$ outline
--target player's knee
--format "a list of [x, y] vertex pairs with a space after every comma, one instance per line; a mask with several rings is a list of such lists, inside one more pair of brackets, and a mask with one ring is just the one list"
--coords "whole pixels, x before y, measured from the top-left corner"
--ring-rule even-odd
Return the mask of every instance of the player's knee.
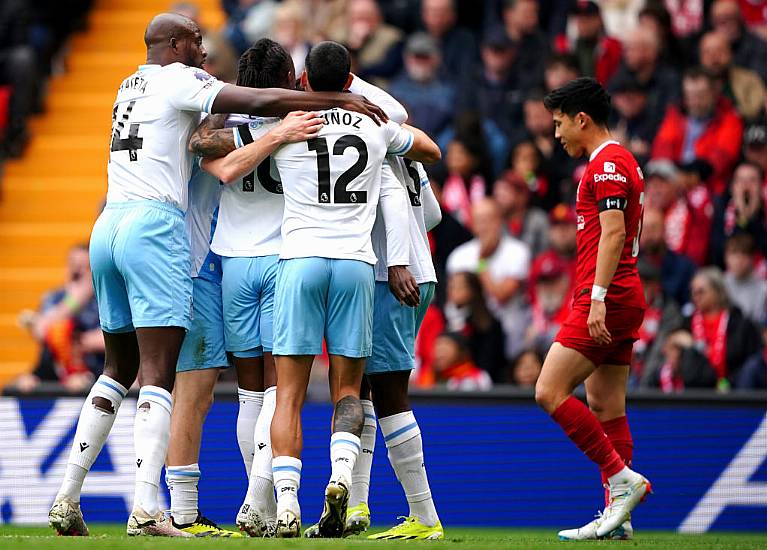
[[108, 414], [115, 414], [116, 411], [114, 403], [106, 397], [96, 396], [92, 399], [92, 405], [98, 410]]
[[535, 399], [537, 404], [549, 414], [553, 412], [557, 405], [558, 393], [552, 386], [543, 383], [539, 380], [535, 388]]

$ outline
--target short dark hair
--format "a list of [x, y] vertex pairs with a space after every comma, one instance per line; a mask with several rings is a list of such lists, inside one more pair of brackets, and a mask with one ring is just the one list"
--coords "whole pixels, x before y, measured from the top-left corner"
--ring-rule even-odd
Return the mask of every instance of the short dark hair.
[[754, 254], [755, 250], [755, 243], [753, 238], [750, 234], [739, 232], [741, 233], [736, 233], [727, 239], [725, 245], [725, 251], [731, 253], [742, 253], [750, 256]]
[[275, 41], [265, 38], [258, 41], [241, 55], [238, 66], [237, 85], [255, 88], [273, 88], [292, 87], [293, 83], [287, 81], [287, 75], [292, 67], [292, 60], [286, 49]]
[[611, 105], [610, 96], [596, 79], [589, 77], [582, 77], [571, 81], [563, 86], [550, 92], [544, 99], [544, 105], [551, 112], [558, 110], [572, 118], [582, 111], [590, 116], [595, 123], [600, 126], [607, 126]]
[[330, 41], [323, 41], [312, 47], [305, 60], [305, 68], [310, 86], [315, 91], [328, 91], [339, 92], [343, 90], [347, 82], [351, 66], [351, 58], [347, 49], [341, 44]]
[[713, 87], [716, 81], [715, 77], [710, 70], [702, 66], [693, 66], [687, 69], [686, 69], [683, 75], [683, 79], [697, 80], [700, 79], [706, 79], [709, 85]]

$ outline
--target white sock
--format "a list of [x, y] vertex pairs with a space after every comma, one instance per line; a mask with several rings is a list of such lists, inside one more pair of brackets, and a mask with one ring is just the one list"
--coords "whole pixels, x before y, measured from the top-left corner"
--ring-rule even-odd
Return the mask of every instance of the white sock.
[[364, 426], [360, 437], [361, 451], [356, 461], [352, 474], [352, 485], [349, 504], [350, 507], [368, 503], [371, 469], [373, 461], [373, 456], [376, 439], [377, 426], [375, 413], [372, 401], [368, 400], [361, 400], [364, 413]]
[[352, 474], [361, 447], [360, 442], [360, 438], [353, 434], [348, 432], [336, 432], [331, 435], [330, 450], [331, 465], [332, 469], [331, 476], [331, 481], [342, 481], [351, 490]]
[[264, 391], [263, 406], [255, 427], [253, 438], [255, 443], [255, 452], [253, 464], [250, 472], [248, 488], [244, 504], [252, 505], [263, 517], [270, 518], [276, 517], [276, 502], [274, 492], [272, 465], [272, 451], [270, 437], [270, 428], [276, 405], [276, 387], [272, 386]]
[[166, 467], [166, 481], [170, 494], [170, 511], [175, 524], [188, 524], [194, 522], [198, 514], [198, 484], [201, 474], [198, 463], [187, 465]]
[[251, 471], [255, 447], [253, 438], [255, 426], [262, 407], [264, 396], [264, 392], [246, 390], [238, 387], [239, 408], [236, 427], [237, 439], [242, 456], [246, 471], [246, 475], [249, 475]]
[[[66, 497], [79, 503], [82, 486], [86, 475], [95, 461], [108, 437], [122, 401], [128, 390], [109, 376], [101, 375], [93, 385], [82, 407], [69, 457], [63, 482], [56, 497]], [[93, 400], [96, 396], [109, 400], [114, 412], [110, 412], [94, 407]]]
[[289, 456], [278, 456], [273, 458], [272, 464], [274, 484], [277, 495], [277, 508], [278, 512], [288, 509], [292, 511], [300, 517], [300, 510], [297, 496], [300, 485], [302, 463], [300, 459]]
[[[161, 474], [167, 453], [170, 429], [170, 422], [172, 407], [172, 395], [164, 389], [156, 386], [147, 385], [140, 388], [134, 427], [134, 445], [137, 464], [134, 503], [134, 508], [139, 507], [152, 517], [159, 512], [157, 493]], [[142, 408], [141, 404], [149, 404], [149, 408]]]
[[432, 497], [425, 468], [422, 439], [420, 429], [412, 411], [407, 411], [379, 419], [379, 423], [388, 451], [389, 460], [404, 490], [410, 508], [409, 515], [416, 517], [425, 525], [433, 526], [439, 521]]

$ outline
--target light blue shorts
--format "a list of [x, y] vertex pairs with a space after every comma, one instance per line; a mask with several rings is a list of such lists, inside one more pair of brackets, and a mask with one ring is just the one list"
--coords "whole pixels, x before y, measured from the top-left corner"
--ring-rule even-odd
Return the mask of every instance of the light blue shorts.
[[322, 353], [322, 341], [324, 336], [329, 354], [357, 358], [370, 356], [372, 349], [372, 316], [374, 288], [374, 273], [373, 266], [363, 261], [310, 257], [284, 260], [279, 261], [275, 296], [274, 345], [273, 355], [316, 355]]
[[402, 306], [392, 294], [387, 282], [376, 282], [373, 318], [373, 329], [374, 335], [372, 356], [367, 360], [365, 374], [372, 375], [389, 372], [413, 370], [415, 357], [414, 352], [415, 340], [429, 305], [433, 298], [435, 290], [435, 282], [423, 283], [419, 285], [420, 303], [417, 307]]
[[274, 297], [277, 273], [278, 255], [259, 257], [222, 257], [223, 272], [222, 287], [226, 349], [236, 357], [260, 357], [264, 351], [271, 352], [273, 345]]
[[90, 262], [102, 329], [107, 332], [126, 332], [143, 327], [182, 327], [189, 330], [192, 305], [192, 281], [190, 275], [190, 249], [185, 227], [184, 214], [174, 206], [156, 201], [133, 201], [107, 205], [95, 223], [90, 240]]
[[193, 279], [193, 310], [191, 326], [185, 337], [179, 356], [176, 371], [182, 372], [215, 368], [225, 368], [229, 366], [224, 346], [224, 324], [222, 306], [221, 286], [215, 282], [198, 277]]

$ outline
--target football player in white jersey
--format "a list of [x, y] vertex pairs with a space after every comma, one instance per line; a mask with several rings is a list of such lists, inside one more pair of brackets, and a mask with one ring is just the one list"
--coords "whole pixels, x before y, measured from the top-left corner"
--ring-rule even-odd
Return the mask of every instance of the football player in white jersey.
[[[224, 530], [203, 516], [198, 507], [198, 485], [201, 475], [198, 462], [203, 424], [213, 400], [213, 394], [220, 370], [229, 366], [224, 344], [224, 322], [221, 285], [222, 281], [221, 257], [209, 248], [216, 227], [222, 187], [218, 178], [201, 169], [196, 161], [189, 185], [189, 204], [185, 219], [192, 251], [191, 274], [193, 281], [193, 313], [191, 327], [184, 340], [177, 365], [174, 392], [174, 405], [171, 417], [171, 434], [166, 465], [166, 483], [170, 491], [170, 511], [174, 527], [197, 536], [240, 537], [240, 533]], [[302, 141], [315, 136], [319, 118], [311, 119], [291, 114], [248, 150], [249, 157], [256, 160], [265, 158], [279, 145], [293, 141]], [[252, 387], [244, 389], [240, 383], [240, 414], [238, 418], [238, 432], [249, 420], [249, 447], [243, 449], [243, 459], [251, 462], [253, 455], [253, 432], [263, 396], [262, 391]], [[234, 144], [230, 132], [207, 145], [214, 154]]]
[[[441, 539], [444, 534], [432, 500], [425, 468], [420, 430], [408, 402], [408, 386], [410, 374], [414, 366], [414, 344], [421, 322], [432, 299], [436, 282], [427, 233], [441, 221], [441, 210], [421, 163], [395, 156], [388, 156], [381, 177], [396, 179], [407, 191], [409, 200], [408, 223], [410, 233], [409, 268], [419, 286], [420, 302], [416, 307], [403, 307], [388, 287], [394, 274], [381, 260], [376, 264], [372, 356], [367, 360], [361, 397], [365, 420], [361, 438], [361, 452], [354, 467], [344, 536], [360, 534], [370, 526], [368, 499], [371, 469], [376, 436], [376, 412], [381, 416], [380, 421], [390, 461], [410, 503], [410, 511], [404, 522], [390, 530], [368, 537], [378, 539]], [[369, 97], [385, 110], [391, 119], [397, 122], [402, 106], [385, 92], [355, 77], [348, 90]], [[388, 257], [386, 227], [384, 218], [379, 210], [371, 235], [374, 252], [379, 260]], [[319, 536], [317, 526], [312, 526], [304, 532], [307, 537]], [[370, 385], [376, 388], [371, 402]]]
[[203, 112], [242, 112], [267, 115], [284, 115], [296, 108], [324, 108], [340, 106], [384, 119], [381, 110], [354, 94], [309, 94], [285, 90], [256, 90], [223, 84], [199, 68], [205, 59], [199, 26], [184, 16], [163, 13], [152, 20], [146, 29], [147, 63], [121, 83], [114, 106], [106, 207], [94, 226], [90, 248], [92, 271], [106, 348], [105, 373], [95, 383], [83, 407], [61, 487], [49, 514], [49, 524], [61, 535], [88, 535], [79, 504], [83, 481], [109, 434], [118, 408], [137, 375], [141, 386], [134, 432], [137, 471], [134, 504], [127, 526], [128, 535], [189, 536], [175, 528], [160, 510], [158, 498], [159, 480], [167, 452], [175, 368], [184, 335], [190, 324], [192, 282], [188, 271], [189, 247], [183, 220], [192, 161], [186, 145]]
[[[273, 456], [273, 477], [277, 495], [277, 537], [297, 537], [300, 532], [300, 513], [297, 496], [300, 481], [302, 437], [300, 418], [314, 356], [322, 352], [323, 336], [330, 356], [329, 381], [334, 410], [330, 449], [332, 472], [325, 493], [325, 506], [317, 528], [322, 537], [339, 537], [343, 534], [352, 470], [360, 448], [360, 438], [364, 419], [359, 394], [365, 359], [371, 352], [375, 254], [369, 240], [380, 195], [382, 208], [394, 216], [387, 229], [407, 232], [407, 196], [398, 182], [384, 193], [381, 187], [381, 169], [386, 153], [404, 155], [430, 163], [440, 159], [440, 149], [420, 131], [407, 130], [392, 122], [379, 127], [366, 118], [340, 108], [322, 112], [325, 123], [316, 139], [281, 147], [273, 156], [281, 177], [285, 199], [280, 257], [275, 294], [274, 347], [277, 375], [277, 402], [271, 429]], [[349, 83], [350, 55], [344, 47], [331, 41], [315, 45], [307, 56], [302, 82], [307, 90], [342, 91]], [[406, 252], [395, 264], [404, 267], [409, 260]], [[413, 304], [418, 304], [418, 295], [410, 295]]]
[[[415, 308], [403, 307], [394, 299], [388, 289], [389, 273], [377, 264], [373, 327], [374, 335], [372, 355], [366, 363], [365, 376], [373, 400], [362, 400], [365, 411], [365, 424], [362, 435], [363, 459], [355, 465], [346, 534], [358, 534], [370, 525], [370, 514], [367, 501], [376, 431], [376, 413], [388, 452], [388, 457], [408, 501], [409, 512], [404, 521], [391, 529], [368, 537], [372, 539], [443, 539], [445, 534], [436, 512], [426, 472], [421, 433], [408, 399], [408, 387], [411, 372], [415, 365], [414, 345], [417, 334], [434, 294], [437, 279], [432, 261], [427, 233], [441, 221], [441, 211], [422, 165], [400, 157], [386, 157], [392, 170], [383, 177], [394, 177], [407, 188], [409, 199], [410, 256], [409, 269], [419, 286], [421, 302]], [[387, 244], [383, 221], [379, 215], [373, 228], [372, 241], [377, 257], [387, 257]]]
[[[284, 119], [230, 115], [225, 125], [234, 127], [234, 131], [209, 131], [209, 126], [201, 125], [192, 137], [193, 147], [204, 154], [240, 147], [226, 156], [202, 159], [202, 167], [228, 185], [223, 190], [216, 228], [211, 247], [212, 253], [223, 256], [223, 311], [221, 347], [231, 354], [238, 373], [238, 394], [240, 403], [237, 425], [237, 437], [249, 481], [247, 494], [236, 521], [240, 529], [253, 536], [264, 536], [273, 531], [276, 509], [271, 473], [271, 450], [269, 429], [274, 408], [276, 379], [271, 354], [273, 293], [284, 203], [278, 174], [272, 169], [267, 155], [284, 142], [312, 139], [324, 122], [313, 113], [292, 113]], [[291, 57], [282, 46], [268, 39], [261, 39], [240, 57], [237, 84], [241, 86], [294, 88], [295, 76]], [[212, 398], [213, 383], [196, 386], [195, 390], [203, 400]]]

